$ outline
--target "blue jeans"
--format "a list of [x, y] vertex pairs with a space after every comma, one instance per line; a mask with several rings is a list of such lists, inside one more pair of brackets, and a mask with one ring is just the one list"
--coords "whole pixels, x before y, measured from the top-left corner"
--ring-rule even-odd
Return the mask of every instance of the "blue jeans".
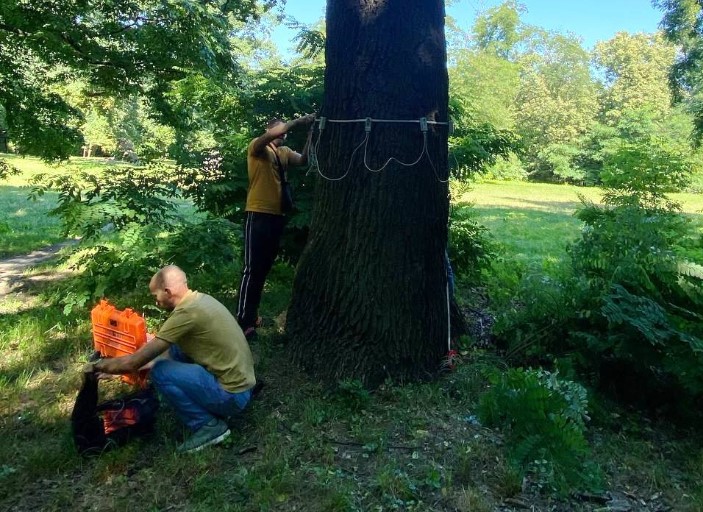
[[176, 412], [180, 419], [191, 431], [195, 431], [210, 421], [214, 418], [225, 418], [236, 415], [245, 408], [251, 397], [251, 389], [234, 394], [223, 389], [215, 377], [202, 366], [194, 363], [177, 346], [172, 344], [169, 353], [171, 360], [163, 359], [156, 362], [150, 371], [151, 379], [159, 392]]

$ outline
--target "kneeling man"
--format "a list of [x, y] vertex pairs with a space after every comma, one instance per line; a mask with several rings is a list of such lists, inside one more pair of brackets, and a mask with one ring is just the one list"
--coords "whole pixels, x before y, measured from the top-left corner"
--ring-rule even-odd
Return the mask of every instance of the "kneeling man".
[[[241, 411], [247, 406], [256, 382], [251, 351], [239, 325], [227, 308], [211, 296], [188, 289], [185, 273], [179, 267], [171, 265], [160, 269], [152, 278], [149, 287], [159, 307], [172, 312], [155, 337], [133, 354], [116, 358], [102, 359], [89, 365], [88, 370], [111, 374], [133, 373], [154, 360], [150, 374], [153, 384], [193, 433], [178, 449], [179, 452], [197, 451], [207, 446], [221, 442], [231, 434], [225, 419]], [[162, 354], [168, 356], [158, 358]]]

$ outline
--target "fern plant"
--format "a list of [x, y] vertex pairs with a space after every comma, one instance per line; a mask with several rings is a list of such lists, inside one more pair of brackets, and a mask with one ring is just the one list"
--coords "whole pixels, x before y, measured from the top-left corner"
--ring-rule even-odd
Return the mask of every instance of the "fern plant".
[[512, 313], [499, 317], [496, 332], [499, 338], [507, 339], [509, 354], [518, 360], [543, 363], [568, 357], [570, 365], [595, 385], [604, 384], [618, 395], [646, 404], [659, 395], [666, 395], [668, 403], [678, 404], [680, 413], [689, 409], [688, 404], [703, 397], [703, 237], [691, 228], [691, 221], [681, 214], [679, 205], [668, 198], [667, 192], [685, 187], [691, 171], [688, 158], [678, 145], [662, 141], [643, 133], [625, 141], [619, 139], [603, 151], [603, 183], [605, 187], [602, 204], [594, 204], [582, 199], [583, 207], [575, 214], [584, 224], [580, 239], [569, 248], [571, 271], [568, 276], [556, 279], [534, 279], [525, 282]]
[[589, 449], [585, 437], [586, 425], [589, 419], [587, 410], [588, 402], [586, 390], [577, 383], [559, 378], [558, 374], [542, 370], [516, 368], [503, 373], [496, 373], [490, 377], [491, 388], [480, 397], [479, 410], [480, 419], [488, 426], [501, 428], [506, 436], [510, 459], [518, 470], [538, 476], [537, 483], [542, 487], [564, 494], [575, 488], [596, 488], [599, 480], [599, 472], [587, 463]]

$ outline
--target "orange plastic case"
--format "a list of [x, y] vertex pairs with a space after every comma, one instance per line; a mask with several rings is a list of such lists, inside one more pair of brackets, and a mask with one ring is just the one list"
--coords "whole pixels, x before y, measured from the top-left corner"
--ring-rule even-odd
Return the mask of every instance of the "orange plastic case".
[[[118, 357], [135, 353], [147, 340], [147, 332], [144, 318], [128, 307], [122, 311], [117, 309], [104, 298], [91, 312], [91, 317], [93, 332], [93, 338], [95, 350], [100, 352], [102, 357]], [[141, 371], [133, 374], [123, 375], [121, 379], [130, 384], [136, 384], [142, 387], [146, 387], [146, 378], [149, 371]]]

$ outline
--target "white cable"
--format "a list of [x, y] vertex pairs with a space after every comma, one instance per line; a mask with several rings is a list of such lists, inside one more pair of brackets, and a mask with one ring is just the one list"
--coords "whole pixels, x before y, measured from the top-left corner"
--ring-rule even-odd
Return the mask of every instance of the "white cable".
[[[335, 123], [348, 123], [365, 122], [368, 120], [372, 122], [395, 123], [420, 123], [420, 119], [405, 120], [387, 119], [364, 118], [358, 119], [352, 119], [340, 120], [326, 119], [326, 122]], [[442, 122], [427, 120], [427, 124], [436, 125], [444, 125], [448, 126], [451, 124], [448, 122]], [[316, 121], [320, 121], [317, 118]]]
[[451, 336], [450, 305], [449, 283], [449, 279], [447, 278], [446, 292], [447, 310], [447, 336], [448, 352], [452, 351], [451, 350]]
[[[365, 168], [371, 172], [377, 173], [380, 172], [390, 163], [394, 161], [402, 166], [411, 167], [419, 163], [426, 152], [427, 144], [427, 137], [426, 132], [423, 132], [423, 148], [418, 158], [414, 162], [410, 163], [406, 163], [401, 161], [394, 157], [390, 157], [380, 168], [376, 169], [371, 169], [367, 162], [367, 152], [368, 145], [367, 143], [364, 149], [364, 159], [363, 161]], [[368, 132], [367, 137], [368, 139]]]
[[[451, 126], [451, 122], [446, 122], [430, 121], [423, 117], [417, 120], [403, 120], [364, 118], [354, 119], [342, 119], [336, 120], [322, 117], [315, 120], [320, 126], [318, 133], [317, 141], [311, 147], [312, 151], [311, 166], [322, 178], [331, 181], [339, 181], [345, 178], [351, 169], [353, 162], [354, 156], [361, 146], [364, 145], [364, 156], [363, 163], [368, 171], [376, 173], [383, 171], [391, 162], [395, 162], [404, 167], [411, 167], [416, 165], [421, 161], [423, 156], [427, 155], [428, 161], [432, 169], [435, 176], [440, 183], [447, 183], [449, 180], [449, 171], [446, 179], [441, 179], [427, 149], [427, 125], [442, 125]], [[372, 122], [399, 123], [416, 123], [420, 124], [423, 135], [423, 147], [417, 159], [413, 162], [409, 163], [403, 162], [394, 157], [390, 157], [380, 168], [376, 169], [369, 167], [367, 160], [367, 153], [369, 137]], [[323, 127], [327, 122], [344, 124], [362, 122], [366, 124], [366, 134], [364, 140], [354, 149], [350, 158], [348, 167], [343, 175], [336, 178], [332, 178], [325, 175], [320, 167], [317, 156]]]
[[319, 160], [317, 156], [317, 153], [321, 136], [321, 131], [318, 130], [318, 134], [317, 141], [310, 147], [313, 151], [313, 156], [311, 164], [311, 168], [315, 168], [316, 172], [323, 178], [328, 181], [339, 181], [345, 178], [348, 174], [351, 168], [356, 151], [363, 145], [367, 142], [368, 138], [368, 132], [364, 139], [353, 151], [349, 161], [349, 164], [345, 172], [342, 176], [336, 178], [332, 178], [325, 175], [322, 171], [319, 164]]

